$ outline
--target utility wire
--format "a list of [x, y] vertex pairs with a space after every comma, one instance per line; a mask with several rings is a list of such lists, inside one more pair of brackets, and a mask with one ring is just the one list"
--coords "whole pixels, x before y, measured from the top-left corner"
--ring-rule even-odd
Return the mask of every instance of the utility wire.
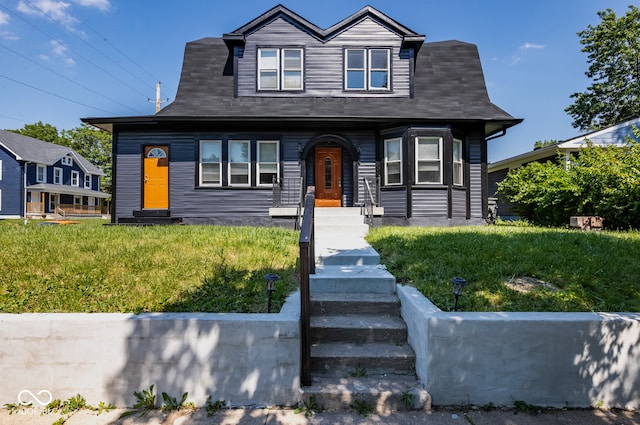
[[80, 102], [74, 100], [40, 88], [34, 86], [15, 79], [0, 73], [0, 77], [1, 77], [13, 82], [24, 86], [41, 92], [67, 101], [73, 103], [86, 107], [100, 111], [114, 116], [118, 115], [117, 113], [99, 108], [97, 107]]
[[[86, 58], [82, 55], [76, 51], [69, 47], [67, 47], [70, 51], [87, 62], [113, 78], [145, 98], [148, 98], [148, 95], [141, 92], [124, 81], [111, 73], [102, 67]], [[21, 20], [45, 36], [50, 39], [55, 40], [56, 38], [36, 26], [21, 16], [17, 14], [8, 8], [1, 4], [0, 3], [0, 7]]]
[[10, 48], [0, 43], [0, 47], [2, 47], [30, 62], [56, 75], [65, 80], [74, 84], [79, 87], [88, 91], [98, 96], [106, 99], [130, 110], [136, 113], [143, 115], [140, 111], [134, 109], [122, 103], [81, 84], [74, 80], [45, 66], [38, 62], [33, 60]]
[[[143, 80], [133, 73], [128, 69], [110, 57], [99, 49], [95, 47], [87, 41], [71, 30], [63, 25], [57, 20], [29, 0], [22, 0], [27, 3], [32, 7], [37, 10], [45, 16], [50, 20], [55, 23], [62, 27], [65, 31], [79, 40], [101, 55], [109, 61], [136, 79], [144, 85], [148, 85], [149, 83]], [[68, 16], [80, 22], [82, 21], [76, 17], [72, 14], [67, 12]], [[92, 29], [96, 33], [98, 32]], [[155, 78], [154, 81], [158, 81]]]

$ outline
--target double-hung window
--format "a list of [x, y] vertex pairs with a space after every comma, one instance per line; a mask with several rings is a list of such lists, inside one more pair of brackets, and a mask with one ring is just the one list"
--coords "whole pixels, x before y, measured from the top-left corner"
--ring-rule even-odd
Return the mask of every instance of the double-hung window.
[[71, 185], [74, 186], [79, 187], [80, 177], [79, 172], [74, 170], [75, 171], [71, 171]]
[[72, 166], [73, 165], [73, 161], [70, 155], [65, 155], [67, 156], [63, 157], [61, 161], [62, 165], [68, 166]]
[[462, 140], [458, 139], [453, 139], [453, 185], [463, 185], [463, 171], [462, 148]]
[[222, 174], [221, 168], [222, 166], [222, 142], [219, 140], [200, 140], [200, 164], [199, 177], [199, 185], [204, 186], [220, 186], [222, 182], [221, 178]]
[[229, 142], [229, 162], [228, 177], [229, 185], [249, 185], [251, 181], [250, 172], [250, 141], [246, 140], [234, 140]]
[[416, 148], [415, 147], [416, 156], [416, 164], [415, 168], [416, 172], [415, 181], [418, 184], [442, 184], [442, 137], [429, 137], [419, 136], [415, 138]]
[[46, 166], [37, 164], [36, 169], [36, 181], [42, 183], [46, 183]]
[[85, 174], [84, 177], [84, 188], [89, 189], [91, 189], [91, 182], [92, 178], [90, 174]]
[[63, 172], [62, 168], [54, 167], [53, 172], [53, 183], [55, 184], [62, 185], [63, 183]]
[[303, 90], [303, 49], [299, 48], [258, 48], [258, 90], [271, 90], [275, 91], [284, 90]]
[[264, 185], [271, 185], [279, 174], [279, 141], [257, 141], [257, 175], [258, 179], [257, 183], [259, 186]]
[[385, 148], [384, 159], [385, 185], [395, 185], [402, 184], [402, 163], [401, 138], [394, 138], [392, 139], [388, 139], [384, 141], [384, 150]]
[[349, 48], [345, 50], [345, 90], [390, 90], [391, 86], [390, 81], [390, 49], [382, 48], [363, 49], [359, 48], [355, 49]]

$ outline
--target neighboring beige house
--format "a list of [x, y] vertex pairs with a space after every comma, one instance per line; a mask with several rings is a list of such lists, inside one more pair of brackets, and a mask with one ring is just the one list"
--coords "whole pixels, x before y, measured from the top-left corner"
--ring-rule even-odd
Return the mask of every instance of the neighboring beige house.
[[[570, 162], [571, 156], [577, 153], [589, 141], [598, 146], [625, 146], [629, 137], [636, 139], [633, 134], [633, 127], [640, 127], [640, 117], [634, 117], [613, 126], [581, 135], [546, 147], [537, 149], [493, 163], [488, 163], [488, 190], [489, 196], [496, 196], [497, 184], [503, 180], [509, 171], [523, 166], [531, 162], [557, 162], [559, 158], [563, 158], [565, 163]], [[499, 199], [497, 215], [504, 219], [513, 219], [518, 217], [511, 210], [511, 206], [503, 200]]]

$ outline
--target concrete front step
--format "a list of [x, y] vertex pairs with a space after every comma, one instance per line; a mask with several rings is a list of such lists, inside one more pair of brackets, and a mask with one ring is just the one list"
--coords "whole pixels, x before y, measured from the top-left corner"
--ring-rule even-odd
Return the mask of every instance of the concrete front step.
[[396, 344], [404, 344], [407, 340], [407, 328], [405, 322], [399, 317], [367, 316], [352, 316], [315, 316], [310, 317], [311, 337], [312, 343], [323, 342], [350, 342], [358, 344], [381, 342]]
[[396, 292], [396, 281], [394, 276], [381, 266], [346, 266], [316, 265], [316, 273], [309, 276], [309, 284], [311, 294], [322, 293], [361, 293], [384, 294], [392, 294]]
[[402, 344], [380, 343], [359, 344], [339, 342], [331, 343], [316, 343], [311, 346], [311, 358], [312, 372], [317, 376], [321, 375], [326, 376], [330, 375], [336, 378], [348, 377], [354, 374], [363, 374], [367, 376], [375, 376], [391, 374], [396, 375], [409, 375], [414, 376], [415, 354], [407, 343]]
[[369, 315], [392, 316], [396, 317], [400, 315], [400, 301], [396, 294], [347, 293], [346, 293], [315, 293], [311, 295], [311, 316], [328, 315]]
[[362, 216], [362, 207], [336, 207], [338, 208], [330, 207], [316, 207], [314, 211], [314, 217], [325, 217], [344, 216], [349, 217], [358, 216]]
[[366, 242], [362, 236], [357, 236], [333, 233], [326, 233], [316, 236], [315, 243], [316, 264], [323, 265], [370, 265], [377, 266], [380, 262], [380, 255]]
[[[312, 395], [320, 409], [330, 411], [356, 410], [369, 407], [376, 413], [385, 415], [396, 411], [422, 408], [426, 409], [431, 407], [428, 395], [422, 388], [414, 376], [402, 376], [395, 375], [384, 377], [385, 376], [350, 378], [314, 377], [311, 386], [301, 388], [303, 401], [309, 400]], [[415, 398], [424, 398], [424, 403], [416, 403]]]

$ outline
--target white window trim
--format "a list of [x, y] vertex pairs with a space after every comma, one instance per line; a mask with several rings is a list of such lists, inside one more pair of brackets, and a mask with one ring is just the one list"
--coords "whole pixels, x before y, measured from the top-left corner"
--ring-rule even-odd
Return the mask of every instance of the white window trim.
[[89, 189], [93, 188], [92, 187], [91, 185], [92, 179], [92, 178], [91, 174], [85, 174], [84, 179], [84, 188]]
[[[54, 167], [53, 176], [53, 184], [62, 185], [63, 185], [64, 180], [63, 173], [63, 169], [58, 167]], [[57, 181], [56, 176], [56, 172], [58, 172], [60, 173], [60, 177], [59, 181]]]
[[[442, 152], [443, 142], [443, 138], [438, 136], [416, 136], [415, 139], [415, 164], [414, 162], [415, 169], [414, 173], [415, 177], [415, 183], [422, 185], [422, 184], [427, 185], [442, 184], [443, 180], [443, 157]], [[418, 146], [420, 138], [438, 139], [438, 150], [439, 156], [438, 160], [439, 164], [439, 181], [419, 181], [419, 165], [420, 159], [418, 154], [419, 150]], [[427, 161], [436, 162], [436, 159], [430, 159]]]
[[[263, 91], [276, 91], [280, 90], [280, 50], [279, 48], [258, 48], [257, 55], [257, 70], [258, 90]], [[276, 51], [276, 69], [269, 68], [265, 68], [262, 66], [261, 53], [263, 51]], [[268, 71], [275, 72], [276, 76], [276, 87], [263, 87], [262, 82], [262, 71]]]
[[[238, 187], [246, 187], [251, 186], [252, 179], [251, 172], [251, 144], [250, 140], [228, 140], [228, 176], [228, 185]], [[248, 148], [247, 152], [248, 154], [247, 162], [231, 161], [231, 146], [234, 144], [239, 144], [241, 143], [246, 144]], [[247, 172], [247, 183], [232, 183], [232, 164], [246, 164]]]
[[[362, 48], [354, 47], [344, 49], [344, 68], [343, 72], [344, 86], [345, 91], [382, 91], [386, 92], [391, 91], [391, 82], [392, 78], [391, 69], [391, 49], [386, 47], [376, 48]], [[377, 71], [384, 70], [381, 68], [372, 69], [371, 62], [371, 51], [385, 51], [387, 55], [387, 66], [385, 70], [388, 76], [387, 87], [372, 87], [371, 82], [372, 80], [371, 75], [372, 71]], [[353, 88], [348, 87], [348, 70], [364, 71], [364, 77], [363, 87]], [[348, 51], [363, 51], [363, 64], [364, 68], [348, 68]]]
[[0, 182], [3, 178], [3, 169], [2, 164], [3, 166], [3, 162], [1, 159], [0, 161]]
[[71, 173], [71, 185], [75, 187], [80, 187], [80, 174], [78, 171], [74, 170], [72, 170]]
[[[391, 58], [390, 53], [390, 49], [386, 48], [372, 48], [367, 50], [367, 68], [368, 66], [367, 73], [367, 86], [369, 91], [390, 91], [391, 85], [391, 66], [390, 62]], [[371, 63], [372, 59], [372, 51], [385, 51], [387, 58], [387, 66], [385, 69], [379, 68], [373, 68]], [[372, 79], [371, 76], [372, 72], [384, 70], [387, 74], [387, 87], [373, 87], [371, 84]]]
[[[45, 165], [37, 164], [36, 167], [36, 181], [40, 183], [47, 183], [47, 168]], [[43, 178], [41, 180], [39, 177], [39, 170], [42, 169], [43, 171], [42, 176], [43, 174]]]
[[[463, 147], [463, 143], [461, 139], [453, 138], [453, 143], [452, 174], [453, 172], [452, 181], [453, 185], [458, 186], [464, 186], [464, 174]], [[459, 170], [460, 168], [459, 177], [459, 183], [456, 183], [455, 166], [456, 162], [460, 165]], [[458, 143], [460, 146], [460, 157], [458, 162], [455, 158], [456, 147]]]
[[[198, 161], [199, 175], [199, 181], [198, 179], [199, 186], [206, 187], [217, 187], [222, 186], [222, 140], [214, 139], [209, 140], [199, 140], [199, 157]], [[216, 163], [218, 164], [219, 183], [208, 183], [203, 182], [203, 175], [202, 158], [201, 154], [202, 150], [202, 145], [205, 143], [218, 143], [220, 147], [220, 161]], [[215, 162], [206, 162], [209, 164], [215, 164]]]
[[59, 203], [60, 199], [59, 194], [51, 193], [49, 195], [49, 209], [53, 212], [55, 212], [56, 208], [60, 205]]
[[73, 160], [70, 155], [67, 155], [61, 159], [61, 164], [67, 166], [73, 166]]
[[[298, 91], [303, 90], [304, 86], [304, 49], [300, 48], [282, 48], [281, 51], [281, 74], [280, 76], [281, 84], [279, 84], [282, 88], [283, 91]], [[300, 51], [300, 68], [290, 69], [285, 67], [285, 51]], [[285, 81], [285, 71], [293, 71], [300, 72], [300, 87], [295, 87], [287, 88], [284, 83]]]
[[[257, 143], [256, 173], [257, 178], [256, 183], [257, 186], [272, 186], [272, 183], [260, 183], [261, 169], [261, 164], [276, 164], [276, 177], [280, 176], [280, 164], [279, 160], [280, 156], [280, 142], [277, 140], [258, 140]], [[273, 144], [276, 144], [276, 162], [260, 162], [260, 151], [262, 144]]]
[[2, 211], [2, 189], [0, 189], [0, 211]]
[[[384, 180], [386, 186], [402, 185], [404, 180], [403, 177], [403, 169], [402, 162], [403, 164], [402, 142], [402, 138], [398, 137], [399, 138], [384, 139]], [[400, 163], [400, 181], [397, 183], [389, 183], [388, 178], [388, 163]], [[388, 160], [388, 155], [387, 146], [388, 142], [398, 142], [400, 145], [399, 155], [400, 153], [400, 159], [391, 161]]]

